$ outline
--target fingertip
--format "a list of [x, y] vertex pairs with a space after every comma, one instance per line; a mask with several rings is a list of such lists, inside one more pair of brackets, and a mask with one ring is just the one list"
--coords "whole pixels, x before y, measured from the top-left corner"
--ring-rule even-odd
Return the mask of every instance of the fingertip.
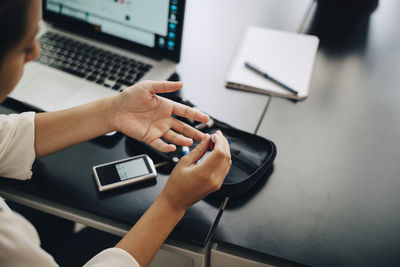
[[181, 81], [170, 81], [169, 83], [173, 84], [174, 85], [180, 89], [182, 88], [183, 84], [183, 82]]
[[145, 81], [142, 83], [147, 83], [147, 89], [152, 93], [164, 93], [173, 92], [178, 90], [182, 88], [183, 84], [182, 82], [162, 81]]
[[204, 136], [202, 140], [202, 142], [206, 143], [207, 142], [210, 140], [210, 136], [207, 132], [205, 135], [204, 133]]
[[168, 151], [166, 152], [172, 152], [176, 151], [176, 146], [172, 144], [169, 144], [167, 147]]
[[224, 137], [221, 131], [219, 130], [218, 130], [213, 134], [212, 139], [213, 137], [213, 142], [216, 143], [216, 140], [221, 138]]
[[228, 140], [226, 138], [220, 130], [217, 130], [213, 136], [214, 140], [213, 139], [214, 143], [214, 148], [216, 144], [219, 147], [225, 146], [225, 144], [229, 146]]
[[207, 114], [201, 113], [198, 121], [207, 123], [208, 122], [210, 121], [210, 118]]
[[210, 121], [210, 117], [206, 114], [201, 111], [201, 110], [196, 107], [193, 107], [191, 108], [197, 112], [194, 118], [194, 120], [201, 122], [202, 122], [206, 123]]
[[168, 87], [167, 91], [170, 92], [174, 92], [180, 90], [182, 88], [183, 84], [182, 82], [166, 82], [168, 83]]
[[189, 146], [189, 147], [193, 145], [193, 140], [190, 138], [186, 139], [185, 140], [185, 144], [183, 145], [188, 146]]

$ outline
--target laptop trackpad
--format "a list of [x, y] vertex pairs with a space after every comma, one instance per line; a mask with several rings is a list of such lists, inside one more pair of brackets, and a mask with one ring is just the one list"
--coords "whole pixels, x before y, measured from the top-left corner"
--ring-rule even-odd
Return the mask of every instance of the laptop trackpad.
[[61, 76], [57, 77], [53, 76], [51, 72], [42, 71], [38, 73], [28, 82], [25, 85], [19, 93], [23, 95], [24, 102], [42, 109], [48, 111], [58, 110], [63, 107], [67, 100], [71, 97], [78, 91], [82, 85], [80, 82], [75, 82], [71, 79], [67, 79]]

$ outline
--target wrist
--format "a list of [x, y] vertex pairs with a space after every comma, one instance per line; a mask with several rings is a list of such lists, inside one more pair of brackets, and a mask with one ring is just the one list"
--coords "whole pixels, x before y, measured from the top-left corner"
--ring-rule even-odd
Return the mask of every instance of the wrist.
[[108, 97], [101, 100], [100, 101], [99, 106], [100, 104], [100, 110], [103, 112], [99, 112], [102, 114], [101, 119], [105, 129], [106, 129], [106, 133], [110, 132], [115, 131], [117, 130], [115, 126], [115, 119], [116, 115], [115, 100], [116, 96], [111, 96], [113, 97]]
[[189, 207], [186, 207], [183, 203], [179, 203], [177, 199], [170, 196], [168, 196], [168, 194], [163, 191], [158, 195], [158, 196], [155, 201], [156, 202], [161, 204], [165, 210], [166, 210], [177, 217], [182, 218]]

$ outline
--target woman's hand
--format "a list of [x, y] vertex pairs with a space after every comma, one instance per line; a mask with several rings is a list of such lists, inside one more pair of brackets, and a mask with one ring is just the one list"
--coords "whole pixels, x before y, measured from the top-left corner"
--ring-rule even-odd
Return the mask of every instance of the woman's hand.
[[[193, 142], [192, 138], [199, 141], [203, 139], [205, 135], [201, 132], [178, 120], [171, 116], [175, 115], [201, 122], [207, 122], [210, 118], [202, 113], [189, 107], [156, 95], [156, 93], [161, 93], [174, 92], [182, 87], [182, 82], [160, 82], [144, 81], [124, 90], [120, 95], [116, 96], [113, 100], [113, 111], [111, 114], [112, 128], [125, 134], [133, 138], [149, 144], [160, 151], [165, 152], [170, 152], [176, 150], [176, 145], [185, 146], [191, 146]], [[161, 140], [162, 138], [173, 144], [168, 144]]]
[[206, 134], [200, 144], [191, 152], [187, 155], [181, 158], [176, 167], [175, 167], [162, 191], [150, 207], [121, 241], [115, 247], [123, 249], [132, 255], [141, 266], [147, 266], [165, 240], [190, 206], [203, 198], [210, 193], [219, 189], [231, 165], [229, 144], [220, 131], [215, 134], [215, 146], [213, 151], [200, 163], [196, 165], [197, 161], [202, 158], [208, 148], [210, 140], [210, 136]]
[[217, 131], [215, 135], [215, 146], [213, 151], [200, 163], [196, 164], [198, 160], [202, 158], [208, 149], [210, 140], [210, 136], [207, 134], [200, 144], [188, 154], [180, 159], [177, 165], [172, 172], [164, 188], [159, 197], [164, 201], [170, 203], [173, 208], [179, 211], [185, 211], [192, 205], [202, 199], [209, 194], [219, 189], [231, 166], [231, 159], [230, 148], [227, 139], [222, 135], [221, 131]]

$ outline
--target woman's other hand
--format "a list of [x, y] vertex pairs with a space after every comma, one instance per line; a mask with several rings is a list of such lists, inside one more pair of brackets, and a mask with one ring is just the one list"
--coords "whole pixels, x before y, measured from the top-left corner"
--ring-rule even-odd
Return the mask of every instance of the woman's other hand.
[[[112, 128], [125, 134], [133, 138], [144, 142], [163, 152], [170, 152], [176, 150], [176, 145], [183, 146], [191, 146], [193, 143], [193, 139], [200, 141], [206, 136], [203, 133], [184, 123], [172, 117], [174, 115], [201, 122], [208, 122], [209, 117], [199, 111], [159, 96], [155, 93], [164, 93], [173, 92], [179, 90], [182, 86], [182, 82], [164, 82], [144, 81], [124, 90], [120, 95], [116, 96], [113, 100], [113, 112], [111, 112], [111, 118]], [[161, 138], [171, 143], [167, 144]]]

